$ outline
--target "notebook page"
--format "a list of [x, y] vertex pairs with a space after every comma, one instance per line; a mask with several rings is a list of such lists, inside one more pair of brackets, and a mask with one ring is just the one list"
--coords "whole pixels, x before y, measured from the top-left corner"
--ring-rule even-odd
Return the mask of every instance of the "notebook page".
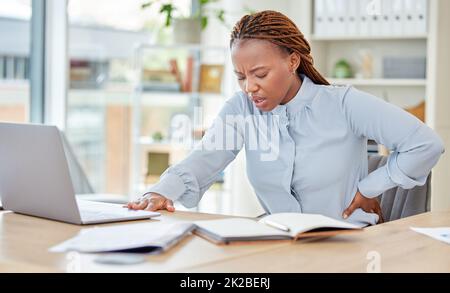
[[212, 233], [221, 237], [222, 238], [236, 238], [240, 237], [244, 238], [255, 237], [276, 236], [280, 235], [284, 236], [289, 235], [289, 233], [283, 232], [263, 224], [263, 225], [252, 219], [234, 218], [229, 219], [209, 220], [203, 221], [199, 221], [195, 222], [195, 223], [199, 229]]
[[343, 221], [339, 221], [332, 218], [321, 215], [313, 214], [289, 213], [277, 213], [265, 217], [258, 221], [262, 224], [266, 218], [267, 219], [287, 227], [291, 230], [289, 234], [293, 237], [299, 234], [311, 230], [321, 228], [329, 228], [352, 229], [360, 229], [360, 227]]

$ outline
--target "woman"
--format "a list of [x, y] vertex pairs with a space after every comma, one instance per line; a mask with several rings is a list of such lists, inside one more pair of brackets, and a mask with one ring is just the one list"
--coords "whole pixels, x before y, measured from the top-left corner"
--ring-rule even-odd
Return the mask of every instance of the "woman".
[[[202, 140], [203, 146], [213, 136], [220, 137], [221, 131], [226, 131], [224, 140], [238, 139], [232, 148], [215, 147], [196, 149], [183, 161], [167, 170], [156, 185], [138, 201], [129, 203], [127, 207], [134, 209], [161, 210], [174, 211], [173, 201], [178, 200], [189, 208], [195, 206], [220, 172], [234, 159], [241, 148], [246, 147], [247, 174], [262, 206], [267, 213], [285, 212], [316, 213], [364, 226], [382, 221], [381, 209], [375, 197], [387, 190], [397, 186], [408, 189], [425, 184], [427, 176], [444, 151], [443, 143], [432, 130], [413, 116], [399, 108], [349, 86], [343, 87], [331, 86], [314, 67], [309, 44], [294, 23], [283, 14], [273, 11], [265, 11], [245, 16], [233, 27], [230, 44], [233, 65], [242, 92], [238, 92], [226, 102], [214, 124]], [[392, 150], [386, 165], [368, 175], [367, 139], [372, 139]], [[271, 135], [268, 144], [272, 155], [267, 154], [267, 136], [258, 136], [269, 128]], [[227, 117], [244, 117], [244, 123], [228, 122]], [[257, 148], [251, 148], [256, 142]]]

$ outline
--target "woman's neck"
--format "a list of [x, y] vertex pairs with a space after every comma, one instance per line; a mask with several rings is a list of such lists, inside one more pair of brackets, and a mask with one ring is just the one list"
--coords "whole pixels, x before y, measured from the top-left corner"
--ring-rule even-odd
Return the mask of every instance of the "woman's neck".
[[286, 97], [282, 100], [280, 104], [283, 105], [287, 104], [290, 101], [296, 96], [301, 87], [302, 83], [302, 81], [299, 75], [297, 73], [296, 76], [286, 95]]

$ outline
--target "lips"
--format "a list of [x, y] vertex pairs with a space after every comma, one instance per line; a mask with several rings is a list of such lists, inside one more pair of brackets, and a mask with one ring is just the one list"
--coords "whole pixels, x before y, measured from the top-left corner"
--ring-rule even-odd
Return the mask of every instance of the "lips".
[[263, 103], [263, 102], [267, 99], [262, 97], [256, 96], [252, 96], [252, 101], [257, 105], [259, 105]]

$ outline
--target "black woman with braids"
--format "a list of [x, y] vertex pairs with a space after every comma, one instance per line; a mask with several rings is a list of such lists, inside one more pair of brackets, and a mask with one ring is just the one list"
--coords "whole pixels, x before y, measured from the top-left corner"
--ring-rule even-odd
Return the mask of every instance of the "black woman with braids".
[[[263, 208], [268, 213], [290, 212], [320, 214], [338, 219], [342, 219], [361, 226], [373, 225], [382, 221], [381, 209], [376, 197], [385, 191], [397, 186], [408, 189], [425, 184], [427, 176], [444, 151], [442, 140], [427, 126], [410, 114], [395, 106], [350, 86], [333, 86], [314, 68], [310, 45], [296, 25], [287, 16], [275, 11], [263, 11], [250, 15], [246, 15], [235, 25], [231, 34], [230, 47], [234, 70], [241, 90], [227, 101], [217, 118], [200, 143], [183, 161], [167, 169], [161, 177], [160, 181], [138, 200], [128, 204], [128, 208], [138, 209], [174, 211], [173, 201], [178, 200], [187, 207], [195, 206], [220, 173], [245, 146], [248, 177]], [[368, 174], [367, 139], [372, 139], [392, 150], [386, 165]]]

